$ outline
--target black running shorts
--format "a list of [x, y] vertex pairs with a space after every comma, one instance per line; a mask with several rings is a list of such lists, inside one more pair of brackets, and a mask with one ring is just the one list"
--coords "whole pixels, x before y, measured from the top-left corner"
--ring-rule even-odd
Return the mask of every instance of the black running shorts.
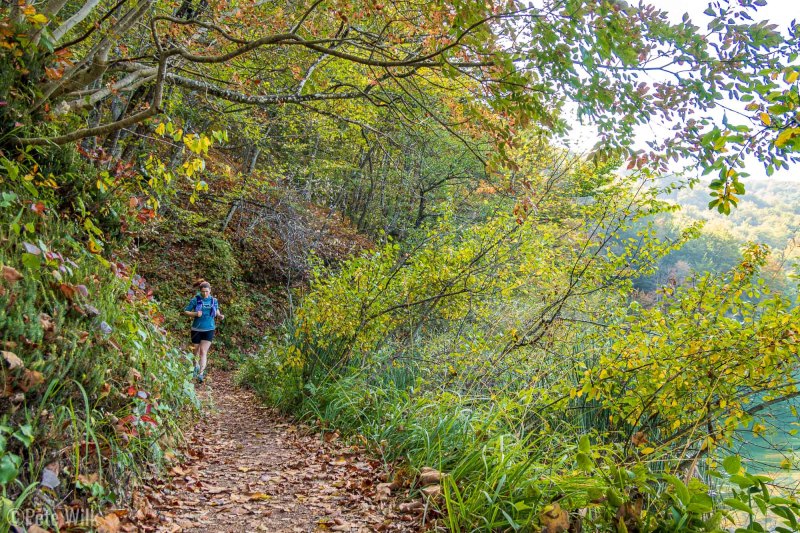
[[204, 331], [199, 331], [191, 330], [191, 340], [192, 344], [198, 344], [202, 341], [209, 341], [209, 342], [213, 341], [214, 335], [214, 330]]

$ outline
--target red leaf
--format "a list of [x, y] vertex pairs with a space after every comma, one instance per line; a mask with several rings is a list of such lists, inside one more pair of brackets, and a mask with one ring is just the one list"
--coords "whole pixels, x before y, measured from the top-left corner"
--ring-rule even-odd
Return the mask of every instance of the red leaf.
[[46, 210], [46, 206], [43, 202], [39, 201], [40, 202], [33, 203], [31, 204], [30, 209], [35, 213], [41, 216], [43, 216]]
[[69, 300], [73, 299], [76, 291], [75, 287], [69, 284], [62, 283], [58, 286], [63, 295]]

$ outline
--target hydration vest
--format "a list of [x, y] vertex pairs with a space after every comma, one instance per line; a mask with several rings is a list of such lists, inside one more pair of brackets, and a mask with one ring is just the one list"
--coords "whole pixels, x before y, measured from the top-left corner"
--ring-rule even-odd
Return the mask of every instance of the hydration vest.
[[[203, 298], [201, 294], [197, 294], [195, 298], [196, 301], [195, 306], [195, 312], [203, 311]], [[218, 302], [216, 298], [212, 297], [211, 317], [214, 318], [217, 316], [218, 310]]]

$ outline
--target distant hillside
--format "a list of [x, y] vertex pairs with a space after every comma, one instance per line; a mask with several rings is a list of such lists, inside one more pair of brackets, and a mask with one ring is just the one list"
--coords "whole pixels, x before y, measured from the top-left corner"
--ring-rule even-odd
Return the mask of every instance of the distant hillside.
[[704, 232], [724, 236], [729, 236], [737, 241], [746, 242], [751, 241], [768, 244], [776, 252], [785, 252], [789, 257], [799, 258], [796, 241], [800, 231], [800, 183], [787, 181], [755, 181], [747, 184], [746, 194], [741, 197], [739, 207], [726, 216], [707, 208], [710, 197], [706, 188], [700, 185], [694, 189], [685, 189], [668, 196], [682, 207], [677, 217], [693, 220], [707, 220]]
[[[738, 208], [726, 216], [708, 208], [709, 194], [704, 186], [676, 191], [665, 198], [681, 206], [679, 211], [659, 214], [653, 226], [661, 239], [676, 239], [683, 228], [699, 220], [706, 221], [699, 237], [690, 241], [680, 249], [661, 259], [654, 274], [639, 279], [635, 284], [643, 301], [653, 297], [657, 289], [666, 285], [684, 283], [705, 272], [724, 272], [733, 268], [741, 259], [741, 247], [748, 242], [762, 243], [771, 246], [773, 253], [761, 274], [771, 288], [793, 299], [798, 298], [797, 277], [800, 260], [800, 188], [797, 183], [786, 181], [759, 181], [749, 183], [746, 194], [742, 196]], [[629, 235], [644, 228], [638, 225]]]

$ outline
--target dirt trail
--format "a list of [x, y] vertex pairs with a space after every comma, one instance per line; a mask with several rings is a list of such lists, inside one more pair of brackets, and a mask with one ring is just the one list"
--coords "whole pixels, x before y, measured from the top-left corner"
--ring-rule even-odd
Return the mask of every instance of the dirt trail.
[[[234, 387], [230, 374], [219, 372], [212, 375], [208, 383], [199, 387], [201, 397], [213, 405], [188, 434], [188, 462], [172, 469], [170, 482], [149, 489], [148, 530], [200, 532], [264, 531], [268, 532], [365, 531], [419, 531], [419, 505], [399, 505], [383, 483], [380, 463], [367, 457], [360, 451], [336, 441], [327, 442], [318, 435], [308, 433], [260, 404], [251, 392]], [[398, 508], [416, 507], [416, 512], [400, 512]]]

